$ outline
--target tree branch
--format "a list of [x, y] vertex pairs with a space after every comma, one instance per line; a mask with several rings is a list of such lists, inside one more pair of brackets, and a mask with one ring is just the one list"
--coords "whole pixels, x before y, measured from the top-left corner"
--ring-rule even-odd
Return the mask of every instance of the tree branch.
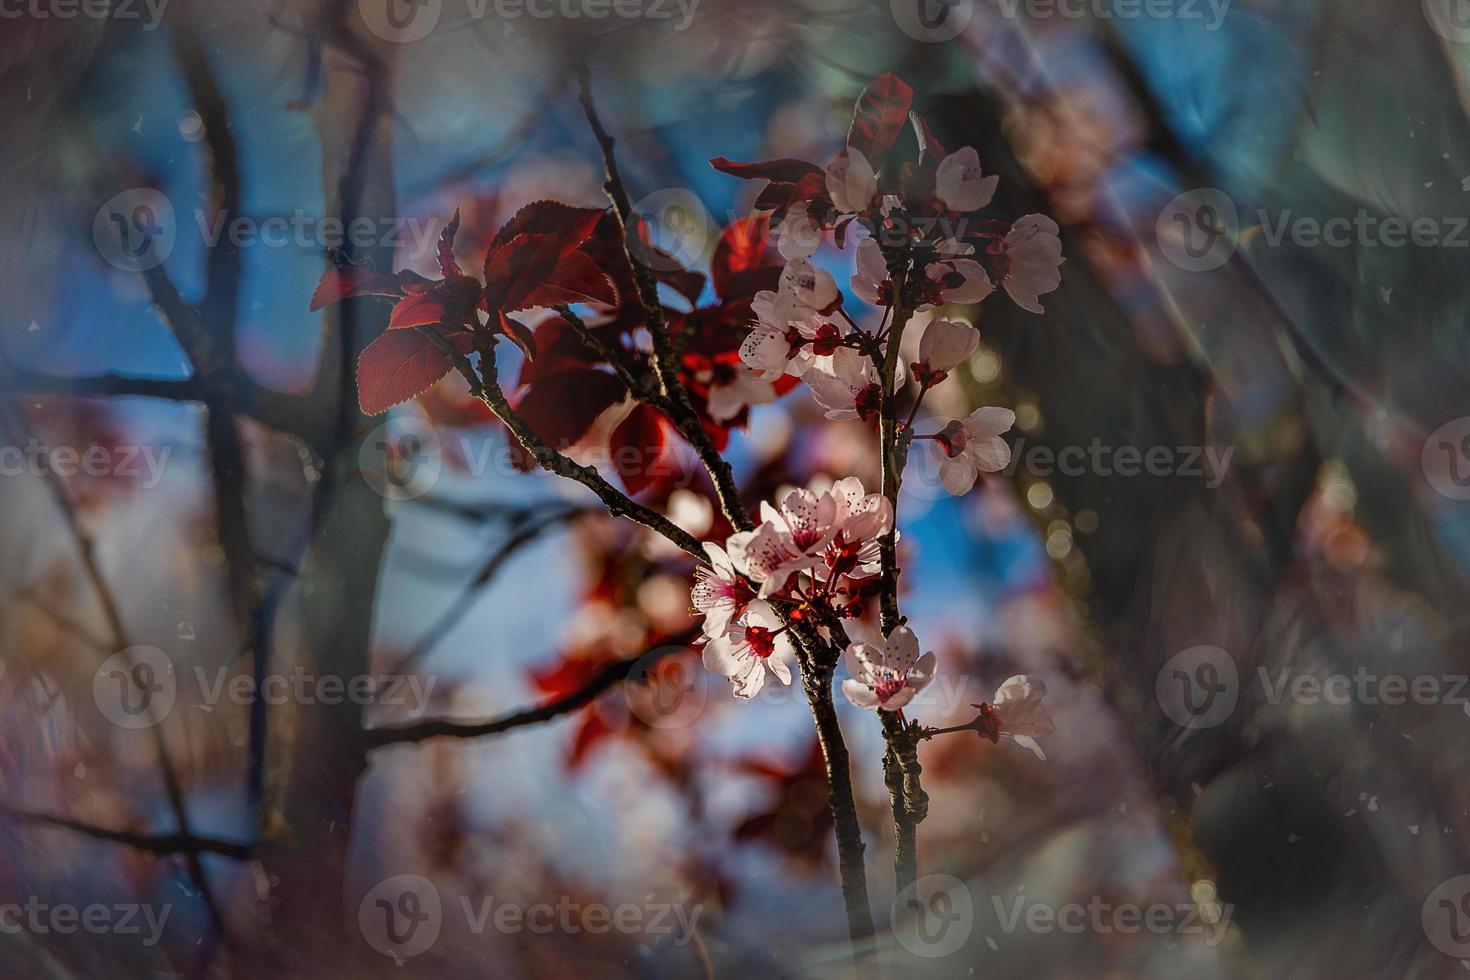
[[705, 556], [699, 540], [656, 511], [634, 501], [609, 483], [594, 467], [581, 465], [546, 444], [510, 405], [497, 380], [493, 341], [479, 343], [478, 350], [481, 359], [478, 373], [468, 358], [446, 341], [432, 328], [417, 328], [427, 334], [454, 362], [475, 397], [479, 398], [507, 427], [526, 451], [531, 454], [541, 468], [580, 483], [597, 495], [612, 516], [627, 518], [660, 534], [697, 559], [703, 560]]
[[600, 148], [606, 172], [605, 189], [622, 233], [625, 257], [633, 274], [654, 348], [653, 368], [666, 404], [660, 406], [674, 423], [676, 428], [693, 447], [713, 482], [725, 516], [737, 530], [749, 530], [755, 525], [741, 499], [731, 466], [719, 453], [692, 406], [687, 390], [680, 380], [677, 359], [666, 326], [653, 272], [636, 258], [631, 243], [638, 230], [628, 228], [632, 207], [616, 162], [613, 138], [603, 125], [591, 97], [589, 71], [584, 64], [579, 71], [580, 102]]
[[627, 678], [636, 665], [650, 666], [669, 655], [679, 652], [698, 635], [697, 629], [691, 628], [645, 651], [641, 656], [608, 664], [579, 688], [562, 696], [537, 706], [521, 709], [481, 722], [429, 721], [407, 726], [366, 729], [363, 736], [369, 748], [379, 748], [387, 745], [416, 743], [435, 738], [473, 738], [498, 734], [517, 728], [547, 722], [589, 704], [601, 694]]
[[213, 854], [239, 860], [248, 860], [254, 851], [251, 844], [182, 832], [147, 834], [104, 828], [62, 816], [22, 810], [0, 804], [0, 817], [21, 823], [38, 825], [67, 830], [99, 840], [123, 845], [158, 856]]

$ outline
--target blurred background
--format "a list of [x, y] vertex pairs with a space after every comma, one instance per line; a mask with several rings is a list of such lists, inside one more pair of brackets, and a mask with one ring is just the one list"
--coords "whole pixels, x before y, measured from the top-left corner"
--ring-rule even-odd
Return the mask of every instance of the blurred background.
[[[453, 377], [384, 418], [358, 414], [352, 366], [387, 310], [364, 300], [309, 313], [312, 288], [333, 258], [436, 276], [433, 241], [457, 208], [465, 268], [519, 206], [542, 197], [601, 207], [601, 163], [575, 94], [585, 64], [633, 199], [662, 246], [696, 269], [759, 189], [710, 169], [709, 158], [828, 160], [841, 145], [857, 92], [883, 70], [903, 75], [945, 146], [976, 146], [1006, 217], [1040, 211], [1061, 223], [1067, 263], [1041, 317], [993, 301], [977, 316], [983, 347], [925, 403], [938, 420], [988, 404], [1014, 407], [1013, 466], [952, 499], [916, 451], [901, 503], [906, 613], [942, 672], [909, 715], [934, 726], [964, 724], [1009, 674], [1042, 676], [1056, 727], [1045, 758], [959, 733], [921, 746], [930, 815], [920, 828], [920, 871], [934, 930], [894, 936], [890, 820], [876, 719], [840, 703], [862, 815], [877, 933], [861, 960], [918, 977], [1451, 977], [1470, 969], [1470, 655], [1470, 400], [1464, 279], [1470, 252], [1470, 11], [1461, 0], [891, 0], [525, 1], [28, 0], [0, 10], [0, 92], [6, 124], [0, 245], [0, 467], [0, 976], [848, 977], [852, 972], [820, 755], [800, 693], [785, 687], [738, 705], [689, 651], [688, 558], [598, 511], [579, 487], [509, 466], [504, 434]], [[803, 389], [754, 412], [729, 449], [750, 500], [853, 473], [876, 488], [872, 434], [856, 423], [827, 423]], [[708, 487], [676, 447], [669, 476], [639, 496], [697, 535], [717, 527]], [[481, 724], [472, 736], [393, 741], [358, 733], [430, 718]], [[815, 258], [845, 286], [852, 256], [829, 243]], [[127, 681], [159, 695], [140, 714]], [[503, 344], [507, 384], [521, 367]]]

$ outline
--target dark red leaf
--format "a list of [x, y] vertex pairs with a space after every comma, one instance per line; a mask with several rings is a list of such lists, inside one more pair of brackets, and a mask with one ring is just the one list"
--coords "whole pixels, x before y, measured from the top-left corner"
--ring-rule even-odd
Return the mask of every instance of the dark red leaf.
[[441, 274], [446, 278], [463, 275], [462, 271], [454, 256], [453, 246], [460, 224], [460, 212], [457, 208], [453, 217], [441, 234], [437, 244], [436, 255]]
[[[590, 369], [562, 371], [544, 378], [528, 388], [515, 407], [517, 412], [545, 443], [558, 450], [564, 449], [584, 437], [600, 414], [623, 399], [626, 392], [621, 382], [611, 373]], [[512, 447], [512, 460], [518, 468], [527, 471], [535, 467], [534, 460], [517, 445]]]
[[498, 324], [501, 332], [515, 343], [524, 354], [528, 362], [534, 360], [537, 355], [537, 347], [536, 340], [531, 330], [518, 320], [501, 313], [498, 317]]
[[793, 159], [780, 159], [763, 162], [735, 162], [723, 157], [717, 157], [710, 160], [711, 166], [721, 172], [743, 179], [765, 179], [785, 183], [798, 183], [803, 177], [814, 174], [821, 176], [825, 173], [814, 164], [805, 161]]
[[411, 293], [394, 306], [388, 327], [393, 329], [444, 324], [457, 327], [470, 323], [481, 292], [480, 283], [472, 277], [461, 275], [435, 283], [425, 291]]
[[[357, 376], [359, 400], [362, 411], [369, 415], [379, 414], [424, 392], [453, 368], [453, 362], [426, 334], [418, 330], [389, 330], [363, 349], [358, 361]], [[468, 353], [473, 343], [469, 332], [461, 331], [448, 336], [449, 341], [463, 353]]]
[[517, 381], [517, 387], [533, 384], [551, 375], [562, 371], [586, 368], [598, 362], [598, 358], [566, 320], [559, 316], [548, 318], [537, 325], [534, 332], [535, 358], [522, 364]]
[[312, 312], [352, 296], [376, 295], [381, 296], [400, 296], [404, 292], [398, 275], [376, 272], [348, 266], [331, 268], [322, 276], [311, 297], [309, 308]]
[[610, 306], [617, 305], [617, 291], [610, 277], [587, 255], [574, 251], [564, 253], [558, 236], [548, 233], [521, 234], [489, 254], [486, 266], [485, 307], [491, 311], [511, 312], [537, 306], [577, 303], [597, 303]]
[[524, 206], [500, 229], [490, 243], [489, 252], [495, 252], [522, 234], [548, 234], [556, 238], [563, 254], [580, 248], [591, 236], [598, 223], [607, 214], [607, 209], [577, 207], [553, 200], [540, 200]]
[[847, 146], [860, 150], [875, 170], [880, 170], [902, 129], [907, 124], [913, 93], [911, 87], [894, 73], [886, 72], [871, 81], [858, 98], [847, 138]]
[[769, 216], [756, 215], [738, 219], [730, 223], [722, 232], [711, 260], [711, 275], [716, 293], [723, 298], [729, 296], [732, 278], [737, 274], [763, 266], [777, 266], [768, 248], [769, 236]]
[[595, 708], [586, 714], [570, 746], [567, 761], [567, 769], [572, 770], [579, 768], [586, 759], [591, 750], [614, 731]]
[[669, 448], [667, 429], [661, 412], [649, 406], [643, 405], [636, 408], [613, 432], [610, 441], [610, 459], [628, 493], [633, 496], [641, 493], [669, 470], [667, 458]]

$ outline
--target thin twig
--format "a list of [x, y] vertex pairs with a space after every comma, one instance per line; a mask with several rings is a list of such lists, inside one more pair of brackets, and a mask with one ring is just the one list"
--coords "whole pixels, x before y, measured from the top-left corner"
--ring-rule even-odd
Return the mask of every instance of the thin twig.
[[510, 405], [497, 380], [493, 341], [479, 345], [480, 368], [478, 372], [470, 361], [432, 328], [418, 328], [433, 340], [451, 359], [468, 384], [473, 395], [481, 400], [507, 427], [526, 451], [531, 454], [541, 468], [580, 483], [595, 493], [613, 517], [623, 516], [660, 534], [697, 559], [704, 560], [704, 553], [699, 540], [656, 511], [634, 501], [609, 483], [594, 467], [581, 465], [546, 444]]
[[370, 749], [388, 745], [416, 743], [435, 738], [473, 738], [494, 735], [518, 728], [550, 721], [584, 706], [629, 676], [636, 667], [650, 667], [669, 655], [682, 652], [699, 632], [691, 628], [644, 652], [641, 656], [608, 664], [576, 690], [534, 707], [524, 708], [482, 722], [429, 721], [407, 726], [374, 728], [364, 731], [364, 739]]
[[0, 817], [20, 823], [33, 824], [62, 829], [100, 840], [123, 845], [158, 856], [213, 854], [239, 860], [247, 860], [252, 856], [253, 846], [248, 843], [230, 841], [191, 833], [168, 833], [148, 834], [104, 828], [70, 818], [0, 805]]

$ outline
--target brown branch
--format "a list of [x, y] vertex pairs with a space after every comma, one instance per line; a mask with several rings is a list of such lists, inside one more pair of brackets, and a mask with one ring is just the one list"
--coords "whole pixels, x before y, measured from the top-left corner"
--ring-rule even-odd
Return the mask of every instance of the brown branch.
[[202, 393], [195, 379], [169, 379], [138, 377], [111, 373], [94, 376], [67, 377], [20, 370], [10, 372], [7, 382], [10, 388], [17, 391], [52, 393], [75, 397], [146, 397], [185, 402], [202, 400]]
[[634, 501], [609, 483], [594, 467], [581, 465], [546, 444], [510, 405], [497, 380], [493, 340], [479, 344], [480, 368], [478, 372], [466, 356], [458, 351], [432, 328], [418, 328], [433, 340], [451, 359], [468, 384], [473, 395], [481, 400], [507, 427], [526, 451], [531, 454], [541, 468], [580, 483], [597, 495], [612, 516], [625, 517], [660, 534], [697, 559], [704, 560], [704, 553], [699, 540], [658, 512]]
[[458, 722], [446, 720], [427, 721], [408, 726], [374, 728], [364, 731], [364, 738], [369, 748], [379, 748], [387, 745], [416, 743], [435, 738], [472, 738], [493, 735], [521, 727], [547, 722], [587, 705], [601, 694], [628, 678], [636, 665], [650, 666], [667, 656], [683, 651], [683, 645], [697, 637], [697, 630], [691, 628], [645, 651], [641, 656], [608, 664], [578, 689], [534, 707], [524, 708], [482, 722]]
[[874, 934], [864, 863], [865, 846], [858, 818], [851, 778], [849, 754], [842, 735], [832, 696], [833, 668], [815, 665], [809, 660], [801, 670], [801, 680], [812, 714], [825, 761], [829, 788], [829, 805], [833, 818], [839, 858], [839, 869], [851, 943], [855, 948]]
[[18, 809], [0, 804], [0, 817], [21, 823], [38, 825], [71, 831], [98, 840], [123, 845], [158, 856], [213, 854], [239, 860], [247, 860], [252, 856], [253, 848], [251, 844], [182, 832], [149, 834], [103, 828], [67, 817]]
[[680, 380], [677, 359], [666, 325], [653, 271], [635, 257], [628, 225], [632, 207], [618, 168], [614, 151], [614, 140], [601, 121], [591, 96], [589, 71], [584, 64], [579, 71], [580, 102], [600, 148], [606, 172], [604, 187], [621, 230], [625, 257], [632, 271], [654, 349], [653, 365], [658, 384], [666, 402], [662, 407], [680, 433], [691, 444], [714, 483], [725, 516], [737, 530], [749, 530], [755, 526], [741, 499], [731, 466], [717, 450], [694, 409], [687, 390]]

